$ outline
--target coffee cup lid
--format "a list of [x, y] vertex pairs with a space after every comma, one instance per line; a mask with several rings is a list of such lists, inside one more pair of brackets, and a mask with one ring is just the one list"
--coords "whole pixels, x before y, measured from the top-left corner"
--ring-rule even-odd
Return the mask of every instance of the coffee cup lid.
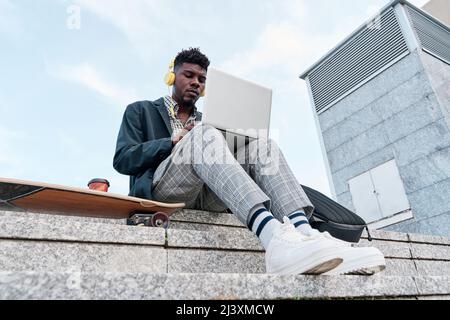
[[108, 185], [109, 188], [110, 186], [110, 184], [108, 180], [99, 178], [95, 178], [95, 179], [90, 180], [88, 184], [88, 186], [93, 183], [103, 183]]

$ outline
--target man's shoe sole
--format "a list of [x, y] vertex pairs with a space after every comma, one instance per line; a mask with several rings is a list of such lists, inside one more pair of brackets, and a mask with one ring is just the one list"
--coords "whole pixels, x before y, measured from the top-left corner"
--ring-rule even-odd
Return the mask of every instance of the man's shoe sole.
[[359, 259], [355, 261], [347, 262], [344, 261], [342, 265], [336, 270], [332, 270], [326, 275], [359, 275], [370, 276], [382, 271], [386, 268], [385, 264], [385, 260], [383, 256], [374, 256], [370, 257], [366, 257], [365, 259]]
[[305, 275], [319, 275], [327, 272], [334, 269], [338, 266], [344, 261], [340, 258], [336, 258], [323, 263], [303, 273]]
[[285, 266], [276, 270], [271, 270], [268, 272], [272, 274], [289, 275], [298, 275], [302, 274], [309, 275], [317, 275], [322, 274], [334, 269], [340, 265], [344, 261], [341, 257], [335, 253], [335, 248], [328, 248], [323, 250], [322, 249], [322, 253], [318, 258], [317, 255], [311, 263], [305, 264], [301, 261], [292, 261], [289, 266]]

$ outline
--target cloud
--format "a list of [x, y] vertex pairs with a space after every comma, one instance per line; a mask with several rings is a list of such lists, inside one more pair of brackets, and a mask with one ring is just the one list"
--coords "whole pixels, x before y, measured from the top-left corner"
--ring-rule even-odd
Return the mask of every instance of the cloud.
[[15, 151], [17, 150], [17, 146], [23, 145], [23, 141], [28, 137], [25, 134], [18, 131], [11, 130], [11, 129], [4, 126], [0, 125], [0, 176], [7, 177], [13, 177], [20, 176], [23, 172], [23, 162], [19, 156]]
[[8, 36], [14, 37], [21, 34], [23, 31], [23, 27], [21, 19], [17, 9], [10, 0], [0, 0], [0, 35], [4, 34]]
[[323, 162], [316, 161], [321, 158], [321, 151], [313, 119], [313, 115], [306, 86], [299, 78], [299, 74], [306, 69], [331, 49], [364, 21], [362, 17], [355, 15], [338, 24], [334, 21], [329, 22], [335, 26], [320, 30], [316, 29], [319, 20], [312, 21], [310, 17], [318, 18], [309, 11], [316, 9], [304, 0], [300, 1], [293, 1], [285, 2], [279, 9], [277, 15], [282, 15], [283, 19], [276, 18], [264, 27], [252, 43], [242, 51], [235, 54], [219, 64], [219, 68], [242, 77], [264, 84], [274, 89], [273, 112], [271, 131], [278, 131], [280, 139], [279, 143], [296, 176], [304, 183], [324, 192], [330, 194], [328, 180]]
[[135, 0], [131, 1], [115, 0], [76, 0], [75, 4], [81, 7], [81, 16], [86, 11], [96, 15], [101, 19], [111, 24], [126, 36], [131, 45], [134, 47], [143, 60], [147, 60], [151, 58], [155, 50], [155, 41], [161, 38], [161, 32], [166, 32], [177, 20], [167, 1], [155, 0]]
[[61, 151], [65, 153], [65, 156], [75, 157], [79, 157], [85, 155], [86, 153], [85, 145], [75, 138], [77, 137], [72, 136], [66, 131], [60, 128], [58, 128], [56, 133], [56, 137], [58, 142], [59, 142], [59, 146], [63, 149]]
[[422, 7], [430, 1], [431, 0], [410, 0], [411, 3], [418, 7]]
[[107, 79], [93, 66], [87, 63], [76, 65], [51, 65], [47, 63], [46, 65], [47, 73], [57, 78], [78, 84], [90, 90], [103, 97], [108, 99], [117, 106], [121, 106], [125, 105], [131, 101], [137, 101], [137, 96], [135, 90], [125, 88], [124, 86], [112, 83], [111, 81]]

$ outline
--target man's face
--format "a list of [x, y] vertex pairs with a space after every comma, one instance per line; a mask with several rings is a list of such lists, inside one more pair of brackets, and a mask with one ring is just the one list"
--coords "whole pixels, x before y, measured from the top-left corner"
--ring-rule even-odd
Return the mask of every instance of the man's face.
[[174, 97], [178, 103], [181, 103], [185, 106], [189, 107], [194, 106], [200, 97], [201, 92], [205, 89], [206, 77], [207, 72], [203, 68], [196, 64], [188, 63], [183, 63], [176, 71], [176, 78], [174, 88]]

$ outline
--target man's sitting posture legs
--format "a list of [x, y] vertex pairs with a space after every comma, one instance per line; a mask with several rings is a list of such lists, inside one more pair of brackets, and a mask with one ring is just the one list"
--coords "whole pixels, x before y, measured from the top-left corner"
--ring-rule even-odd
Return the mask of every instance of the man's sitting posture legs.
[[[205, 89], [209, 59], [197, 49], [191, 49], [180, 52], [172, 64], [165, 80], [166, 85], [173, 86], [172, 94], [155, 101], [139, 101], [128, 106], [124, 116], [118, 138], [113, 164], [117, 171], [130, 177], [130, 196], [167, 202], [185, 202], [187, 208], [216, 212], [223, 212], [229, 208], [240, 221], [257, 235], [266, 251], [266, 268], [268, 273], [285, 274], [372, 274], [383, 269], [385, 265], [384, 256], [376, 248], [355, 248], [324, 233], [312, 229], [308, 222], [314, 208], [288, 165], [278, 146], [272, 141], [257, 140], [250, 143], [247, 148], [241, 148], [236, 155], [232, 154], [221, 132], [208, 125], [192, 125], [203, 117], [195, 105]], [[234, 103], [231, 95], [228, 102]]]
[[[320, 274], [331, 271], [341, 264], [344, 258], [359, 255], [358, 249], [343, 245], [338, 241], [324, 234], [314, 231], [308, 224], [305, 211], [312, 212], [312, 206], [288, 166], [281, 152], [273, 141], [266, 142], [256, 141], [249, 145], [249, 155], [245, 157], [246, 162], [243, 167], [233, 156], [221, 132], [210, 126], [200, 125], [191, 130], [175, 147], [171, 156], [162, 163], [155, 174], [153, 194], [160, 201], [175, 202], [184, 201], [188, 208], [215, 211], [222, 211], [228, 208], [257, 235], [266, 251], [266, 272], [280, 274]], [[381, 254], [372, 253], [368, 255], [379, 264], [384, 264], [384, 259]], [[362, 263], [352, 265], [355, 270], [374, 266]], [[260, 149], [272, 153], [266, 157], [258, 156]]]

